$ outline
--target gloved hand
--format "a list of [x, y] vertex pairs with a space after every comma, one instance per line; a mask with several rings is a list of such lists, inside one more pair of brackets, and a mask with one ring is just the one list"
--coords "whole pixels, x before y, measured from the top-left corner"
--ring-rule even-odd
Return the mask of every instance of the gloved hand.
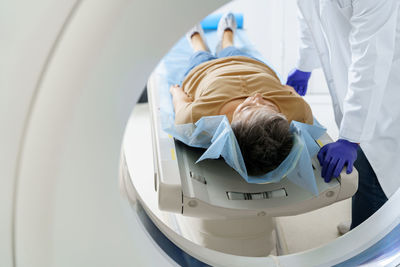
[[299, 95], [304, 96], [306, 93], [309, 79], [311, 75], [311, 72], [304, 72], [297, 69], [293, 69], [289, 74], [287, 80], [287, 85], [292, 86]]
[[346, 173], [348, 174], [352, 172], [354, 163], [357, 158], [357, 150], [359, 145], [357, 143], [353, 143], [343, 139], [339, 139], [338, 141], [328, 144], [322, 147], [319, 152], [317, 156], [318, 160], [322, 167], [321, 177], [322, 176], [326, 182], [330, 182], [331, 178], [339, 176], [344, 166], [347, 165]]

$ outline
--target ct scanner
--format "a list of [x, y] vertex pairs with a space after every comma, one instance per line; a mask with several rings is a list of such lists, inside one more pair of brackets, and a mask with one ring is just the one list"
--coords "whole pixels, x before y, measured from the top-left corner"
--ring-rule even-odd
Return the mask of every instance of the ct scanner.
[[133, 199], [134, 189], [127, 179], [122, 179], [121, 188], [131, 201], [123, 198], [118, 187], [118, 176], [126, 177], [127, 171], [123, 164], [119, 168], [124, 130], [130, 114], [152, 70], [160, 58], [190, 26], [227, 1], [143, 1], [115, 0], [57, 1], [44, 0], [40, 1], [0, 1], [0, 59], [0, 121], [2, 128], [0, 135], [1, 158], [0, 163], [0, 266], [171, 266], [191, 264], [195, 266], [353, 266], [363, 264], [373, 266], [395, 266], [400, 263], [400, 191], [396, 192], [380, 210], [364, 223], [349, 233], [323, 246], [299, 253], [280, 256], [250, 257], [232, 255], [203, 247], [153, 222], [152, 216], [138, 199]]

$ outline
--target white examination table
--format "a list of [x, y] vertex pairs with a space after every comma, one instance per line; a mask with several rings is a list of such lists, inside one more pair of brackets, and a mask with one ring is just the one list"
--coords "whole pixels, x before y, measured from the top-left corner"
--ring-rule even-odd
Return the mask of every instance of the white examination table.
[[[282, 179], [280, 183], [258, 184], [249, 184], [222, 160], [205, 160], [195, 165], [196, 160], [200, 157], [203, 150], [189, 147], [174, 139], [163, 131], [160, 124], [159, 99], [155, 93], [157, 75], [153, 73], [148, 83], [149, 111], [133, 115], [131, 119], [138, 125], [145, 125], [139, 130], [130, 128], [128, 123], [124, 145], [123, 174], [128, 184], [133, 183], [131, 191], [135, 191], [133, 199], [139, 199], [146, 210], [154, 215], [153, 220], [159, 221], [159, 227], [167, 232], [171, 229], [193, 242], [212, 249], [232, 254], [248, 256], [266, 256], [276, 247], [273, 237], [274, 223], [273, 217], [295, 215], [324, 207], [352, 196], [357, 191], [358, 175], [356, 169], [348, 176], [344, 170], [339, 177], [326, 184], [320, 175], [321, 171], [317, 158], [312, 159], [319, 195], [315, 196], [286, 179]], [[144, 161], [153, 163], [151, 170], [143, 170], [147, 175], [141, 176], [141, 169], [145, 169]], [[317, 142], [323, 144], [333, 141], [326, 133]]]

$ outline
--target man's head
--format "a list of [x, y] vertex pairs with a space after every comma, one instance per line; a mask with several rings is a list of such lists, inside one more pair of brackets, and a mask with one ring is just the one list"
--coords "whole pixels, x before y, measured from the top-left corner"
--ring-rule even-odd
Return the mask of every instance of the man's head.
[[261, 175], [277, 168], [282, 161], [288, 156], [293, 145], [292, 135], [289, 130], [289, 123], [274, 104], [262, 98], [260, 94], [248, 98], [241, 104], [234, 111], [231, 125], [241, 150], [245, 163], [248, 174], [254, 176]]

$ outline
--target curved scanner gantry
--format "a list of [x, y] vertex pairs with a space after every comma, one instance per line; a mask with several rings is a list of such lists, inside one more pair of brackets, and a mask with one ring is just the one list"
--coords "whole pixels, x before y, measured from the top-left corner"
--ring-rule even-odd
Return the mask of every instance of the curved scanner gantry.
[[[122, 199], [116, 183], [123, 133], [131, 111], [151, 71], [161, 57], [183, 33], [195, 23], [226, 1], [205, 0], [201, 1], [136, 1], [132, 0], [100, 1], [93, 0], [56, 2], [49, 0], [17, 2], [4, 0], [0, 5], [0, 31], [3, 37], [0, 52], [0, 67], [0, 120], [2, 127], [0, 138], [2, 157], [0, 161], [0, 217], [0, 266], [155, 266], [173, 266], [177, 265], [153, 241], [138, 218], [138, 212]], [[397, 237], [395, 231], [400, 221], [400, 193], [396, 192], [374, 216], [348, 234], [321, 247], [297, 254], [277, 257], [247, 257], [230, 255], [200, 246], [178, 234], [157, 218], [158, 203], [154, 188], [154, 173], [151, 168], [142, 183], [127, 188], [136, 194], [136, 199], [146, 204], [145, 210], [163, 233], [183, 250], [205, 263], [215, 266], [276, 266], [330, 266], [381, 251], [376, 246], [380, 240]], [[149, 199], [141, 200], [143, 190], [149, 190]], [[140, 124], [133, 124], [133, 130], [142, 131]], [[192, 196], [188, 195], [186, 211], [190, 211], [189, 203]], [[153, 186], [148, 187], [144, 184], [148, 179]], [[128, 174], [135, 175], [135, 170], [130, 170]], [[124, 180], [125, 186], [133, 185]], [[144, 149], [143, 153], [153, 153]], [[160, 35], [164, 41], [159, 43]], [[125, 153], [128, 164], [129, 156]]]

